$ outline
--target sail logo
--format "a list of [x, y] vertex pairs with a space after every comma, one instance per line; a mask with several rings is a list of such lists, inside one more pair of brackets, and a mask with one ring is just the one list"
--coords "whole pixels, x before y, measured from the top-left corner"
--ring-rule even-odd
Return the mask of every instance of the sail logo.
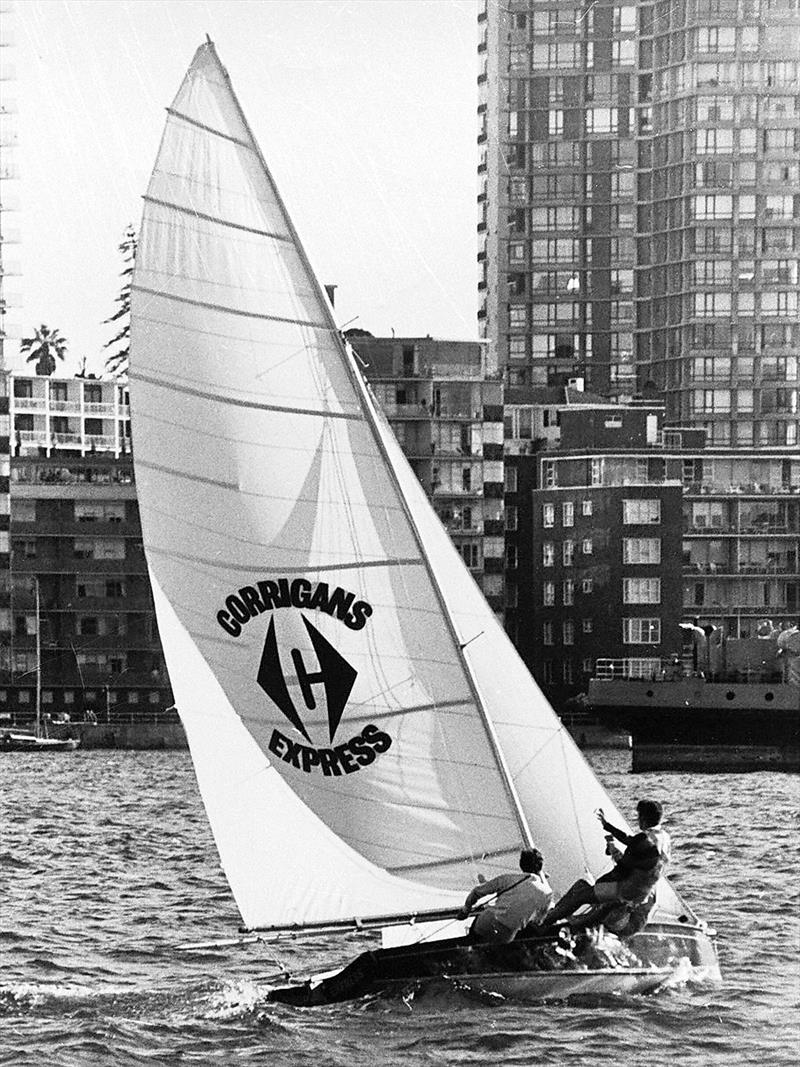
[[[333, 744], [358, 672], [302, 612], [300, 616], [313, 654], [295, 647], [288, 650], [294, 674], [291, 680], [308, 712], [316, 711], [319, 700], [324, 697], [330, 745], [325, 748], [315, 746], [291, 694], [287, 677], [288, 662], [282, 662], [274, 615], [270, 619], [256, 677], [259, 686], [307, 743], [301, 743], [274, 727], [268, 743], [269, 751], [285, 763], [306, 774], [317, 773], [330, 777], [352, 774], [373, 763], [376, 758], [391, 747], [392, 738], [373, 724], [368, 724], [356, 735], [344, 743]], [[327, 583], [313, 583], [303, 578], [291, 580], [281, 578], [274, 581], [264, 580], [240, 589], [226, 598], [225, 607], [217, 613], [217, 622], [231, 636], [238, 637], [247, 623], [258, 615], [276, 608], [316, 609], [336, 618], [351, 630], [362, 630], [372, 613], [372, 606], [339, 587], [330, 588]]]
[[225, 607], [217, 612], [217, 620], [222, 629], [231, 636], [238, 637], [247, 623], [261, 614], [275, 609], [294, 608], [318, 610], [340, 620], [351, 630], [362, 630], [373, 611], [372, 606], [363, 600], [356, 600], [355, 594], [338, 587], [331, 588], [326, 582], [313, 583], [305, 578], [288, 579], [281, 578], [276, 580], [263, 580], [241, 588], [226, 598]]

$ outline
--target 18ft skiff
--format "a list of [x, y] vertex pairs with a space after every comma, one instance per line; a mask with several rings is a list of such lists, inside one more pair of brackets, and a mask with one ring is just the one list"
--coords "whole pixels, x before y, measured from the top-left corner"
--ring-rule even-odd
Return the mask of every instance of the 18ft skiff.
[[[541, 848], [555, 890], [608, 866], [592, 811], [601, 806], [615, 823], [625, 823], [524, 667], [443, 529], [348, 352], [212, 43], [200, 47], [172, 105], [145, 203], [132, 295], [131, 381], [136, 474], [145, 546], [167, 665], [223, 867], [247, 929], [272, 932], [406, 923], [453, 913], [477, 877], [515, 868], [520, 846]], [[717, 958], [702, 925], [665, 880], [658, 892], [659, 945], [634, 969], [619, 968], [601, 984], [604, 990], [652, 987], [652, 968], [665, 973], [680, 963], [714, 975]], [[457, 944], [461, 971], [503, 973], [516, 992], [543, 979], [505, 956], [489, 965]], [[440, 949], [392, 949], [378, 960], [386, 981], [426, 976], [421, 959]]]

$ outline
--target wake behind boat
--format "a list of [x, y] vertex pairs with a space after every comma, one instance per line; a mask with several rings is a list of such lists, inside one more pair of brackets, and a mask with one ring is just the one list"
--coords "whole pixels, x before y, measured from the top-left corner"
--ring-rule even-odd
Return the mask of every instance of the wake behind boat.
[[[378, 950], [335, 975], [285, 990], [282, 998], [312, 1004], [444, 975], [536, 1000], [592, 989], [593, 993], [653, 988], [673, 974], [720, 977], [712, 939], [665, 878], [658, 885], [656, 915], [633, 948], [614, 946], [613, 965], [600, 966], [599, 933], [577, 933], [568, 949], [557, 929], [524, 946], [480, 947], [459, 937], [434, 945], [427, 920], [446, 923], [445, 936], [464, 930], [452, 924], [469, 885], [514, 868], [520, 849], [541, 848], [556, 892], [608, 866], [592, 812], [602, 806], [618, 826], [625, 823], [533, 681], [447, 536], [363, 380], [343, 340], [213, 46], [201, 46], [172, 105], [145, 203], [132, 292], [131, 385], [137, 483], [146, 553], [168, 669], [221, 861], [247, 930], [272, 933], [402, 927], [396, 946]], [[567, 963], [543, 981], [547, 945]]]

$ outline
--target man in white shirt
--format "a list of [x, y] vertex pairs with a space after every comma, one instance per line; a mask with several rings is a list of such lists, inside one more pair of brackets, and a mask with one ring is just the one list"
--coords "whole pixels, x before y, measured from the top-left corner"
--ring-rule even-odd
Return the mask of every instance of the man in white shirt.
[[503, 874], [475, 886], [468, 895], [458, 918], [464, 919], [478, 900], [495, 894], [495, 900], [488, 903], [477, 916], [470, 930], [470, 936], [475, 940], [483, 942], [504, 943], [512, 941], [519, 930], [530, 923], [539, 923], [551, 906], [553, 893], [546, 877], [542, 872], [543, 857], [537, 849], [521, 851], [519, 864], [522, 874]]

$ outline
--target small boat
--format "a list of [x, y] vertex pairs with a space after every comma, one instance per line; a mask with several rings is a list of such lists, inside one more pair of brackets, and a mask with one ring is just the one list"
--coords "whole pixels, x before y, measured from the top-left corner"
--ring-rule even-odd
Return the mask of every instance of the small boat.
[[32, 732], [11, 729], [0, 731], [0, 752], [52, 752], [73, 751], [78, 748], [80, 740], [72, 737], [57, 738], [48, 736], [47, 720], [42, 717], [41, 686], [40, 596], [38, 578], [33, 575], [33, 583], [35, 599], [36, 631], [36, 676], [37, 680], [36, 693], [36, 708], [34, 728]]
[[327, 933], [345, 949], [351, 931], [382, 931], [383, 943], [334, 974], [273, 990], [272, 999], [307, 1005], [417, 984], [453, 981], [530, 1000], [652, 989], [675, 977], [720, 978], [712, 935], [665, 879], [658, 884], [658, 911], [636, 940], [624, 943], [597, 929], [547, 934], [491, 950], [469, 942], [456, 913], [474, 882], [516, 867], [520, 848], [540, 848], [556, 892], [606, 867], [605, 842], [593, 815], [600, 806], [618, 826], [626, 823], [538, 689], [440, 523], [356, 366], [315, 276], [211, 41], [199, 48], [171, 107], [147, 194], [133, 280], [130, 375], [137, 487], [145, 548], [165, 657], [216, 846], [245, 927], [253, 937]]
[[74, 738], [53, 738], [40, 734], [7, 730], [0, 733], [0, 752], [49, 752], [72, 751], [78, 748], [80, 741]]
[[632, 766], [633, 772], [666, 770], [718, 772], [774, 771], [800, 772], [800, 634], [796, 628], [749, 638], [728, 638], [709, 626], [709, 633], [691, 624], [680, 624], [685, 638], [684, 653], [666, 661], [598, 659], [595, 676], [590, 680], [587, 702], [590, 711], [609, 727], [629, 729], [632, 739]]

